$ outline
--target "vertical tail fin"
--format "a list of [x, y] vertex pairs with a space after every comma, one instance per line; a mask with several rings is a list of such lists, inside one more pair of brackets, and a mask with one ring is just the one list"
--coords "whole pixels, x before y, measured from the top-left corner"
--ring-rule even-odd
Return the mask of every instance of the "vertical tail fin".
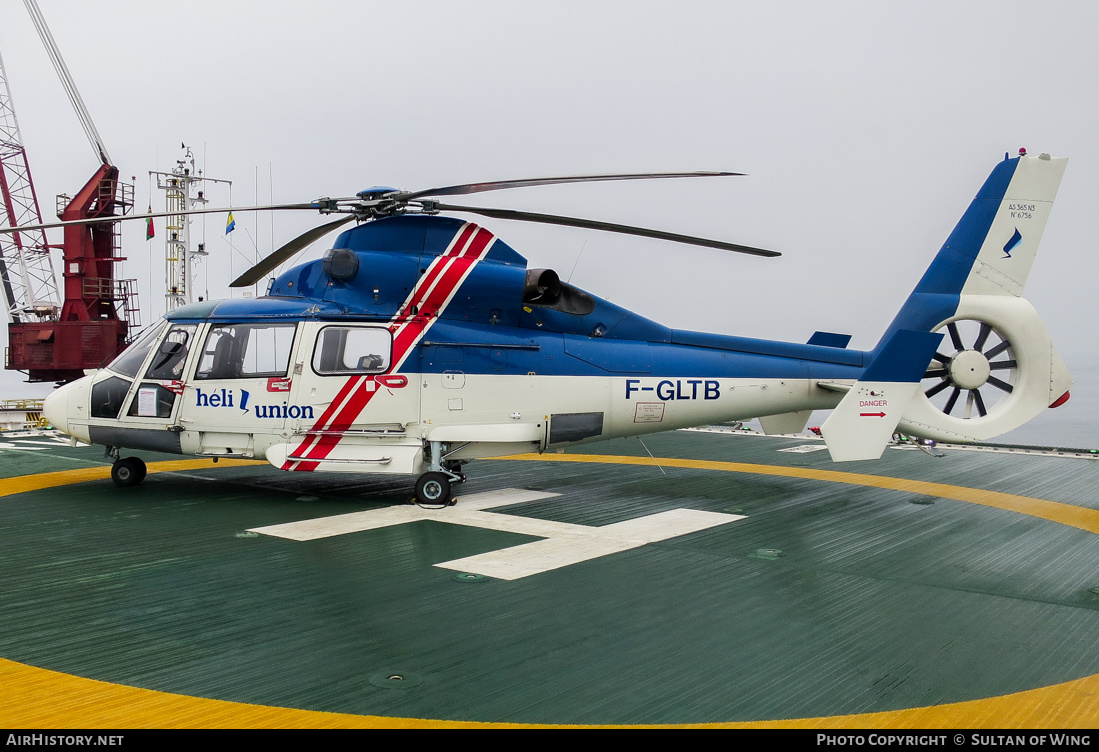
[[1006, 295], [1021, 296], [1042, 236], [1067, 163], [1065, 158], [1052, 158], [1046, 153], [1035, 158], [1021, 157], [1014, 160], [1016, 167], [987, 233], [961, 289], [961, 294]]
[[1021, 296], [1068, 160], [1043, 154], [1037, 157], [1023, 156], [1004, 160], [996, 166], [892, 323], [878, 345], [879, 350], [898, 329], [927, 330], [956, 314], [960, 295], [1002, 295]]
[[891, 324], [874, 352], [879, 355], [898, 331], [909, 330], [948, 334], [931, 360], [918, 391], [898, 424], [904, 432], [944, 440], [969, 441], [989, 439], [1021, 425], [1066, 395], [1072, 382], [1037, 313], [1021, 296], [1068, 160], [1042, 155], [1035, 157], [1021, 156], [999, 162]]

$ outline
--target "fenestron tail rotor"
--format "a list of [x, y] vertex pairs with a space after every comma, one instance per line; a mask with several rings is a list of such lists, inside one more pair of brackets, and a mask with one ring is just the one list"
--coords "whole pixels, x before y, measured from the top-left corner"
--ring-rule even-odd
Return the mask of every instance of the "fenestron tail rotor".
[[973, 319], [966, 319], [950, 322], [936, 331], [945, 331], [946, 336], [924, 375], [923, 387], [926, 395], [943, 413], [963, 420], [983, 418], [996, 409], [998, 402], [1014, 390], [1018, 366], [1011, 343], [1005, 335], [986, 322]]

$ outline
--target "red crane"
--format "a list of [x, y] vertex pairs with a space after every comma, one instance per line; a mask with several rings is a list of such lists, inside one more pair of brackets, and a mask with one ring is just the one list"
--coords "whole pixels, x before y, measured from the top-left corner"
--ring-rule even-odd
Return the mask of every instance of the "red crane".
[[[70, 381], [82, 376], [85, 369], [96, 368], [126, 346], [136, 319], [134, 280], [115, 280], [115, 264], [123, 260], [116, 221], [90, 225], [65, 226], [61, 247], [63, 256], [63, 300], [58, 304], [57, 287], [48, 255], [50, 247], [41, 231], [9, 234], [12, 240], [0, 246], [0, 283], [7, 302], [9, 342], [4, 368], [27, 372], [30, 381]], [[132, 207], [132, 187], [118, 180], [119, 170], [113, 165], [34, 0], [24, 1], [101, 165], [75, 197], [58, 196], [58, 216], [64, 221], [119, 216]], [[6, 77], [0, 60], [0, 187], [9, 227], [43, 223], [25, 153], [21, 142]]]

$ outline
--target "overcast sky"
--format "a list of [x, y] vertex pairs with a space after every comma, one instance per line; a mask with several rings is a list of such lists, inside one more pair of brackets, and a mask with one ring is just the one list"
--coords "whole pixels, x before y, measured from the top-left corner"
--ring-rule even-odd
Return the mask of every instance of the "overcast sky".
[[[535, 266], [551, 266], [585, 289], [674, 327], [804, 341], [816, 329], [854, 333], [853, 347], [871, 348], [996, 162], [1021, 147], [1071, 158], [1027, 291], [1084, 391], [1099, 389], [1079, 377], [1096, 364], [1095, 299], [1099, 267], [1088, 222], [1099, 192], [1098, 4], [1009, 2], [521, 2], [139, 2], [38, 1], [114, 162], [136, 182], [138, 206], [163, 209], [163, 193], [149, 190], [148, 171], [170, 169], [186, 141], [208, 176], [233, 180], [232, 202], [303, 201], [380, 184], [412, 189], [470, 181], [579, 173], [718, 169], [751, 173], [741, 178], [551, 187], [483, 194], [468, 203], [575, 215], [706, 236], [779, 250], [785, 256], [771, 260], [593, 232], [482, 220]], [[43, 212], [51, 214], [54, 193], [78, 191], [97, 164], [20, 0], [1, 0], [0, 44]], [[214, 298], [253, 259], [313, 225], [314, 216], [238, 216], [232, 250], [223, 235], [224, 217], [207, 220], [208, 263], [196, 276]], [[144, 321], [163, 312], [164, 247], [135, 222], [124, 237], [125, 276], [140, 280]], [[228, 191], [210, 188], [210, 199], [229, 203]], [[306, 254], [318, 257], [331, 237]]]

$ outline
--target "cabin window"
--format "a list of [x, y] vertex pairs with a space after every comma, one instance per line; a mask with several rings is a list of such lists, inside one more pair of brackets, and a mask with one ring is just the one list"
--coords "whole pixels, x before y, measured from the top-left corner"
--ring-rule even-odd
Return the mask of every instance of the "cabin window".
[[140, 368], [162, 332], [168, 323], [163, 320], [156, 325], [151, 326], [145, 331], [120, 355], [107, 366], [112, 371], [132, 378], [136, 378]]
[[287, 374], [297, 324], [289, 323], [251, 323], [213, 326], [207, 336], [195, 376], [195, 380], [281, 377]]
[[392, 336], [388, 329], [382, 328], [348, 327], [333, 326], [322, 329], [318, 338], [313, 359], [313, 368], [318, 374], [333, 375], [386, 372], [390, 365]]
[[178, 380], [182, 378], [184, 365], [197, 328], [195, 324], [176, 324], [171, 327], [155, 352], [144, 378], [160, 380]]
[[169, 418], [171, 415], [174, 405], [176, 394], [158, 383], [141, 383], [134, 395], [127, 416]]

